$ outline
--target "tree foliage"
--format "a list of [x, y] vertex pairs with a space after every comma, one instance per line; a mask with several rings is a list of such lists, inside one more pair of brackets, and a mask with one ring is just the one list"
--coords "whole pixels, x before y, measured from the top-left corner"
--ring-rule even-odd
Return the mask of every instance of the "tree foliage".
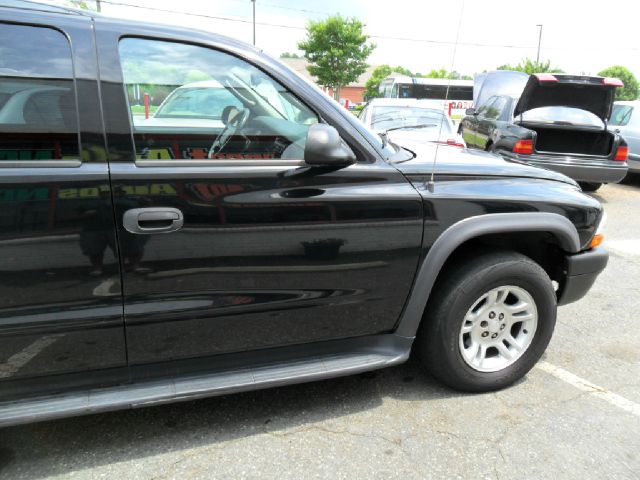
[[422, 75], [415, 75], [420, 76], [427, 78], [436, 78], [457, 80], [461, 79], [462, 80], [472, 80], [473, 78], [467, 75], [463, 75], [458, 72], [454, 71], [448, 71], [443, 68], [439, 69], [433, 69], [426, 74]]
[[525, 72], [530, 75], [537, 73], [563, 73], [563, 70], [559, 68], [551, 66], [550, 60], [542, 61], [538, 62], [529, 58], [525, 58], [516, 65], [505, 64], [498, 67], [497, 70], [508, 70]]
[[299, 59], [305, 58], [303, 56], [298, 54], [294, 52], [283, 52], [280, 56], [280, 58]]
[[355, 18], [345, 18], [340, 15], [336, 15], [320, 21], [310, 21], [307, 27], [307, 34], [305, 39], [298, 43], [298, 48], [304, 52], [304, 56], [310, 63], [308, 70], [310, 74], [316, 77], [319, 84], [324, 86], [333, 88], [335, 98], [339, 98], [339, 91], [341, 87], [353, 82], [368, 68], [366, 61], [376, 45], [368, 42], [369, 37], [363, 32], [363, 23]]
[[404, 75], [411, 76], [413, 75], [411, 71], [401, 66], [392, 67], [386, 64], [378, 66], [374, 69], [371, 76], [367, 81], [365, 85], [366, 90], [364, 95], [368, 99], [380, 97], [379, 87], [382, 80], [395, 72]]
[[640, 86], [638, 81], [630, 70], [622, 66], [617, 65], [608, 68], [598, 73], [598, 75], [605, 77], [612, 77], [620, 79], [624, 84], [624, 88], [618, 88], [616, 92], [615, 100], [634, 100], [640, 97]]

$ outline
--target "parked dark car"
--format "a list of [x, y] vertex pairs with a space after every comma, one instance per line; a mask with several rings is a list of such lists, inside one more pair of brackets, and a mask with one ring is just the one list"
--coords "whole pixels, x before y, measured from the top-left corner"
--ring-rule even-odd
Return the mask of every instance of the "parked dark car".
[[[111, 19], [96, 14], [28, 2], [12, 2], [0, 8], [0, 91], [9, 97], [27, 89], [56, 92], [35, 102], [25, 101], [20, 115], [0, 125], [0, 426], [196, 398], [357, 373], [403, 363], [413, 350], [436, 377], [453, 388], [478, 392], [503, 388], [524, 376], [543, 354], [554, 330], [556, 307], [582, 298], [606, 264], [608, 256], [600, 247], [603, 211], [599, 202], [583, 194], [572, 180], [555, 172], [507, 161], [496, 155], [428, 143], [394, 146], [367, 129], [356, 117], [276, 60], [246, 44], [206, 32]], [[140, 117], [175, 90], [195, 82], [215, 82], [217, 91], [184, 91], [161, 122]], [[192, 93], [212, 103], [209, 110], [193, 100]]]
[[615, 132], [607, 131], [607, 123], [611, 115], [616, 88], [623, 85], [619, 79], [559, 74], [539, 74], [529, 76], [519, 72], [489, 72], [480, 78], [481, 84], [474, 92], [477, 96], [478, 109], [469, 109], [460, 127], [464, 139], [469, 147], [496, 152], [506, 158], [525, 162], [561, 172], [578, 181], [585, 191], [595, 191], [604, 183], [615, 183], [621, 181], [627, 173], [628, 148], [624, 139]]

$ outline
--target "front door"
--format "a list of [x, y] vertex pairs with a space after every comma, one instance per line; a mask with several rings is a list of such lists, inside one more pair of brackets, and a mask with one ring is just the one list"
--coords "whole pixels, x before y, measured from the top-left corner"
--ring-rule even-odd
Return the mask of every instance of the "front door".
[[110, 45], [105, 34], [104, 51], [118, 51], [128, 98], [121, 101], [126, 110], [110, 105], [133, 130], [130, 157], [111, 164], [116, 214], [124, 271], [125, 314], [130, 362], [134, 364], [212, 355], [392, 331], [399, 316], [415, 273], [421, 241], [421, 203], [418, 194], [394, 168], [380, 161], [332, 171], [300, 169], [308, 126], [319, 121], [319, 114], [261, 70], [238, 57], [203, 46], [130, 37]]
[[29, 13], [29, 25], [20, 24], [20, 11], [0, 11], [0, 149], [0, 397], [57, 390], [61, 386], [95, 384], [121, 366], [126, 374], [126, 356], [119, 269], [117, 259], [112, 204], [99, 108], [94, 45], [90, 22], [82, 17], [55, 17], [55, 30], [46, 14]]

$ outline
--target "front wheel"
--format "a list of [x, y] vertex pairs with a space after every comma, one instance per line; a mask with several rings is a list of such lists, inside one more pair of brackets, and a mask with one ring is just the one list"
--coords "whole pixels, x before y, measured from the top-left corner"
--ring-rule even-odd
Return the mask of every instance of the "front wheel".
[[537, 362], [549, 343], [556, 322], [556, 299], [551, 280], [540, 266], [524, 255], [508, 252], [493, 252], [452, 266], [437, 283], [427, 307], [416, 341], [419, 356], [428, 370], [439, 380], [455, 389], [473, 392], [490, 391], [506, 387], [524, 376]]
[[602, 185], [602, 183], [582, 182], [578, 182], [582, 190], [586, 192], [594, 192], [598, 190]]

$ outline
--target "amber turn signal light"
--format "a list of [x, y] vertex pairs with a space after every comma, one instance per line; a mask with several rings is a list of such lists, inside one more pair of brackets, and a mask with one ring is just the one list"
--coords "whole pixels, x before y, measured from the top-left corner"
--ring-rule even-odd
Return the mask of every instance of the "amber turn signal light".
[[592, 248], [598, 247], [599, 246], [603, 243], [604, 239], [604, 235], [602, 234], [596, 234], [592, 239], [590, 246]]

